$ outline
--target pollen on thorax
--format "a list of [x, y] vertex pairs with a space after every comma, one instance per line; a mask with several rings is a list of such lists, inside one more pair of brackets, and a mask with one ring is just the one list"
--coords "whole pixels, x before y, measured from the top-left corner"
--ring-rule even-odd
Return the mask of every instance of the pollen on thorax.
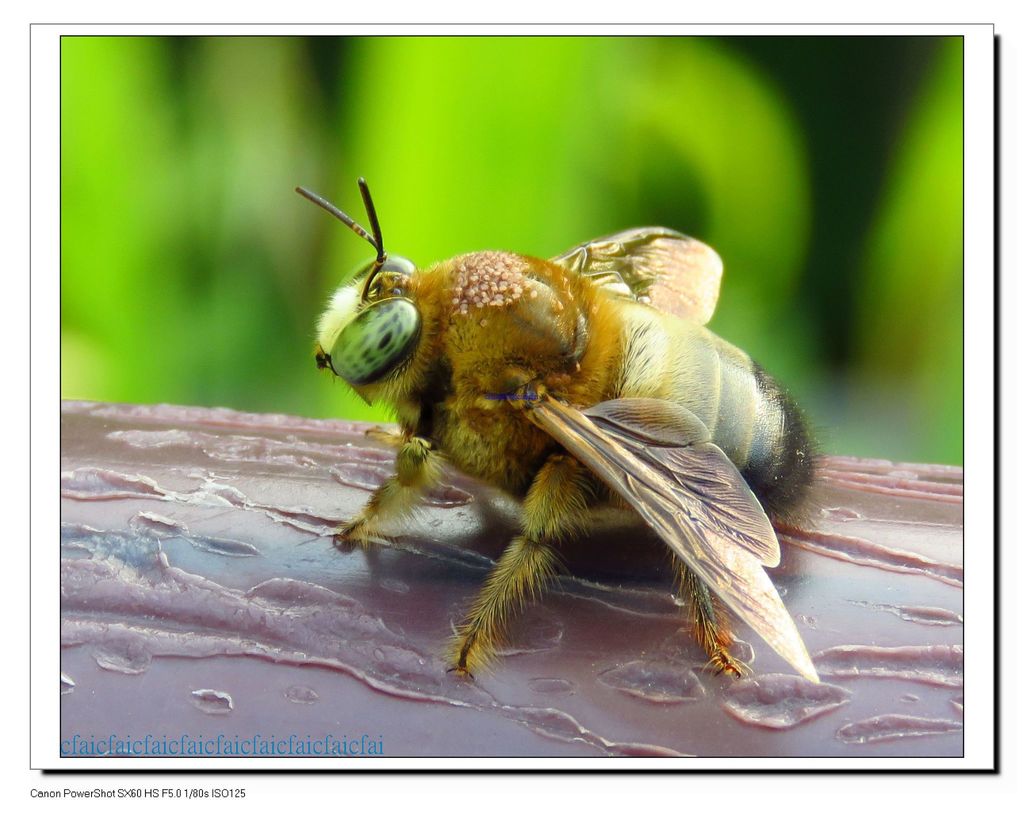
[[471, 308], [502, 307], [513, 303], [525, 295], [532, 298], [535, 294], [526, 275], [527, 263], [522, 257], [511, 253], [496, 251], [483, 251], [462, 256], [454, 260], [452, 295], [451, 303], [456, 313], [467, 314]]

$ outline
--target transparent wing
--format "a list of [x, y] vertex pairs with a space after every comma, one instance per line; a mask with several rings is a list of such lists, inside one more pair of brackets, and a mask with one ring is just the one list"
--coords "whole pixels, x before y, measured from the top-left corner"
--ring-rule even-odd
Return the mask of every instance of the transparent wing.
[[609, 401], [582, 412], [550, 398], [532, 406], [530, 417], [615, 492], [625, 499], [701, 580], [805, 678], [817, 682], [818, 677], [800, 634], [763, 567], [778, 565], [779, 549], [775, 534], [759, 503], [727, 456], [708, 439], [707, 430], [693, 414], [664, 400], [624, 399]]
[[640, 227], [596, 239], [579, 245], [550, 260], [575, 272], [592, 277], [613, 292], [649, 302], [658, 309], [703, 324], [709, 321], [714, 312], [718, 297], [723, 268], [722, 261], [715, 251], [700, 241], [664, 227]]

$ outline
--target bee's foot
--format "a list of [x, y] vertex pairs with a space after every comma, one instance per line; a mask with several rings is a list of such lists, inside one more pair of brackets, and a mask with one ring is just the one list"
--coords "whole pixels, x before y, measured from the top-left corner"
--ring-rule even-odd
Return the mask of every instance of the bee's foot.
[[751, 673], [750, 667], [743, 662], [731, 656], [726, 650], [722, 649], [714, 653], [710, 658], [705, 667], [710, 670], [716, 675], [729, 675], [735, 677], [741, 677]]
[[371, 534], [363, 520], [357, 519], [344, 525], [333, 535], [332, 540], [334, 546], [343, 552], [349, 553], [358, 548], [366, 549], [373, 544], [370, 539]]
[[447, 668], [446, 673], [455, 673], [457, 677], [463, 679], [467, 678], [475, 681], [475, 676], [464, 666], [455, 665]]

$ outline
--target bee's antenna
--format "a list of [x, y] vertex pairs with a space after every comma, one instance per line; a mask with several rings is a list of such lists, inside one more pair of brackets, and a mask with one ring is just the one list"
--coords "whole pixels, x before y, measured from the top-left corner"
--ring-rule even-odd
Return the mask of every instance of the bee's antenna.
[[372, 201], [369, 197], [369, 192], [364, 179], [359, 179], [360, 186], [374, 233], [372, 237], [365, 229], [340, 209], [319, 195], [301, 186], [295, 188], [296, 192], [337, 218], [354, 232], [369, 242], [377, 252], [378, 259], [376, 264], [382, 263], [384, 256], [380, 230], [375, 211], [372, 206]]
[[378, 252], [376, 263], [378, 267], [385, 261], [386, 257], [380, 225], [368, 186], [365, 178], [359, 177], [358, 183], [362, 196], [375, 241], [375, 246]]

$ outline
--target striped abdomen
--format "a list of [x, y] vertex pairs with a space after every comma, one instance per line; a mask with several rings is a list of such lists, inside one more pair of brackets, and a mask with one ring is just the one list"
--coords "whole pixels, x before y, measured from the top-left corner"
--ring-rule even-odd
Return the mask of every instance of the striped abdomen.
[[700, 326], [648, 309], [631, 310], [625, 325], [625, 353], [616, 388], [618, 396], [649, 396], [672, 400], [696, 414], [708, 428], [715, 443], [729, 456], [768, 512], [776, 517], [796, 508], [813, 476], [812, 444], [803, 416], [785, 390], [745, 353]]

